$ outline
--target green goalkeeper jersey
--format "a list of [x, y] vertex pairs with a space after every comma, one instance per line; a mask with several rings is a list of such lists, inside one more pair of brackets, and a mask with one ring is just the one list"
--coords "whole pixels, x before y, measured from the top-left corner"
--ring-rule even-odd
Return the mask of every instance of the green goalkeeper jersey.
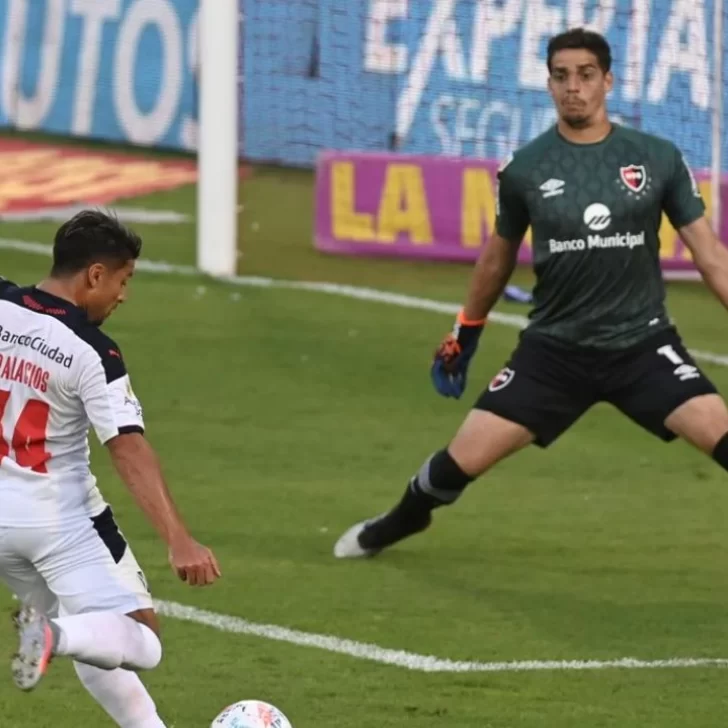
[[530, 224], [532, 231], [533, 263], [537, 281], [534, 291], [534, 303], [524, 335], [539, 334], [584, 346], [609, 349], [626, 348], [670, 325], [665, 306], [665, 293], [659, 257], [659, 230], [663, 210], [674, 227], [679, 228], [703, 216], [705, 207], [694, 177], [677, 147], [667, 140], [614, 124], [611, 133], [599, 143], [575, 145], [560, 135], [555, 126], [519, 150], [502, 165], [498, 175], [499, 185], [496, 230], [503, 237], [518, 245]]

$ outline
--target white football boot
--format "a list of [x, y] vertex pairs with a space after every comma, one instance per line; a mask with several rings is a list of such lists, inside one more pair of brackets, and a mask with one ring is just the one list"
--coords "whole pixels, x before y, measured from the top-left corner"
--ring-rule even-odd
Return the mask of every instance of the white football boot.
[[52, 658], [55, 645], [57, 641], [57, 634], [52, 627], [49, 619], [30, 604], [24, 604], [14, 616], [19, 642], [18, 650], [13, 659], [11, 665], [13, 680], [18, 688], [25, 691], [31, 690], [35, 687], [46, 672]]
[[381, 514], [380, 516], [357, 523], [351, 527], [339, 538], [334, 547], [334, 556], [337, 558], [366, 558], [371, 557], [379, 553], [383, 549], [367, 549], [362, 547], [359, 542], [359, 537], [366, 527], [382, 518], [385, 514]]

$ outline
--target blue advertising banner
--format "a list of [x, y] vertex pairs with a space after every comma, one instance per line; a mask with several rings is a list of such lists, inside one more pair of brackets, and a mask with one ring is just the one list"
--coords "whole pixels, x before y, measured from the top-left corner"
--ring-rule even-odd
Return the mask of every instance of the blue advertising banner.
[[[622, 122], [671, 138], [681, 146], [693, 167], [710, 166], [710, 114], [714, 99], [712, 29], [713, 0], [369, 0], [365, 3], [329, 0], [301, 3], [246, 1], [244, 124], [247, 130], [245, 151], [249, 156], [312, 163], [318, 148], [369, 150], [393, 149], [416, 154], [453, 154], [468, 157], [501, 158], [548, 127], [555, 117], [546, 87], [546, 45], [549, 37], [569, 27], [585, 24], [604, 33], [612, 46], [615, 87], [609, 100], [611, 113]], [[728, 144], [723, 144], [723, 169], [728, 168]], [[724, 79], [728, 79], [728, 54], [723, 53]]]
[[194, 70], [197, 59], [197, 0], [0, 0], [0, 125], [84, 137], [92, 137], [138, 144], [192, 149], [196, 143], [196, 88]]
[[[244, 19], [241, 36], [241, 154], [251, 159], [311, 166], [322, 149], [389, 151], [499, 159], [552, 124], [554, 113], [546, 89], [545, 49], [548, 37], [570, 26], [586, 24], [604, 33], [613, 47], [615, 86], [608, 103], [617, 120], [674, 139], [697, 170], [710, 166], [711, 109], [719, 90], [714, 87], [712, 20], [715, 0], [296, 0], [239, 0]], [[195, 149], [197, 136], [198, 0], [0, 0], [0, 125], [171, 148]], [[728, 170], [728, 135], [724, 129], [723, 170]], [[723, 53], [724, 78], [728, 80], [728, 54]]]

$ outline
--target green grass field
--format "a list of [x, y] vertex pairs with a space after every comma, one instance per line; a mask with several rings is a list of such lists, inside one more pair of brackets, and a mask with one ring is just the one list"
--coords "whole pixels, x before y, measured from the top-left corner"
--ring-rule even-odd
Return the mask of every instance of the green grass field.
[[[504, 362], [516, 339], [516, 330], [492, 324], [473, 367], [469, 395], [459, 402], [439, 398], [429, 384], [431, 352], [451, 323], [451, 317], [309, 292], [231, 286], [194, 278], [141, 274], [133, 282], [130, 301], [106, 327], [122, 347], [146, 416], [149, 437], [160, 453], [172, 488], [196, 536], [216, 549], [225, 577], [211, 589], [194, 590], [176, 581], [167, 565], [165, 550], [135, 508], [99, 447], [94, 447], [94, 469], [158, 597], [241, 618], [443, 658], [480, 661], [728, 658], [726, 555], [728, 548], [728, 475], [682, 443], [664, 446], [607, 407], [594, 409], [549, 451], [527, 450], [472, 486], [458, 506], [437, 512], [434, 529], [369, 562], [337, 562], [330, 551], [342, 529], [391, 505], [426, 456], [446, 444], [480, 388]], [[165, 661], [145, 679], [170, 727], [205, 728], [227, 703], [254, 696], [279, 705], [298, 728], [710, 728], [721, 725], [728, 706], [725, 671], [718, 668], [642, 669], [430, 674], [164, 618]], [[308, 173], [261, 169], [242, 188], [241, 273], [354, 284], [457, 302], [464, 295], [467, 267], [323, 257], [312, 249], [312, 179]], [[0, 690], [1, 728], [103, 726], [111, 724], [78, 684], [70, 664], [59, 662], [34, 694], [15, 693], [7, 674]], [[699, 284], [671, 285], [670, 307], [690, 347], [728, 354], [726, 314]], [[146, 239], [145, 258], [193, 264], [195, 225], [179, 226], [137, 226]], [[32, 283], [46, 271], [47, 258], [2, 250], [0, 274]], [[136, 206], [194, 211], [193, 188], [134, 200]], [[0, 238], [51, 242], [54, 225], [3, 223]], [[0, 643], [5, 660], [15, 647], [8, 617], [0, 625]], [[707, 365], [704, 370], [728, 393], [728, 369]], [[13, 602], [0, 592], [0, 608], [9, 615]], [[517, 305], [499, 310], [525, 313]]]

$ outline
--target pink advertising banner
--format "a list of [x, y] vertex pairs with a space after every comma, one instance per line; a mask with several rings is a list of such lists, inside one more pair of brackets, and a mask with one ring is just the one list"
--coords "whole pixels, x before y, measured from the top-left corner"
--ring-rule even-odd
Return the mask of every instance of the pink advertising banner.
[[[397, 257], [455, 261], [474, 261], [494, 226], [496, 211], [495, 197], [497, 161], [447, 157], [355, 152], [324, 152], [317, 162], [315, 244], [320, 251], [338, 254]], [[689, 253], [664, 216], [660, 232], [662, 268], [666, 273], [679, 274], [695, 271]], [[711, 186], [706, 174], [696, 174], [709, 214], [711, 207]], [[531, 261], [530, 228], [519, 252], [519, 262], [527, 264]], [[728, 184], [724, 183], [721, 190], [722, 210], [728, 210]], [[723, 215], [722, 231], [722, 240], [728, 240], [728, 215]]]

